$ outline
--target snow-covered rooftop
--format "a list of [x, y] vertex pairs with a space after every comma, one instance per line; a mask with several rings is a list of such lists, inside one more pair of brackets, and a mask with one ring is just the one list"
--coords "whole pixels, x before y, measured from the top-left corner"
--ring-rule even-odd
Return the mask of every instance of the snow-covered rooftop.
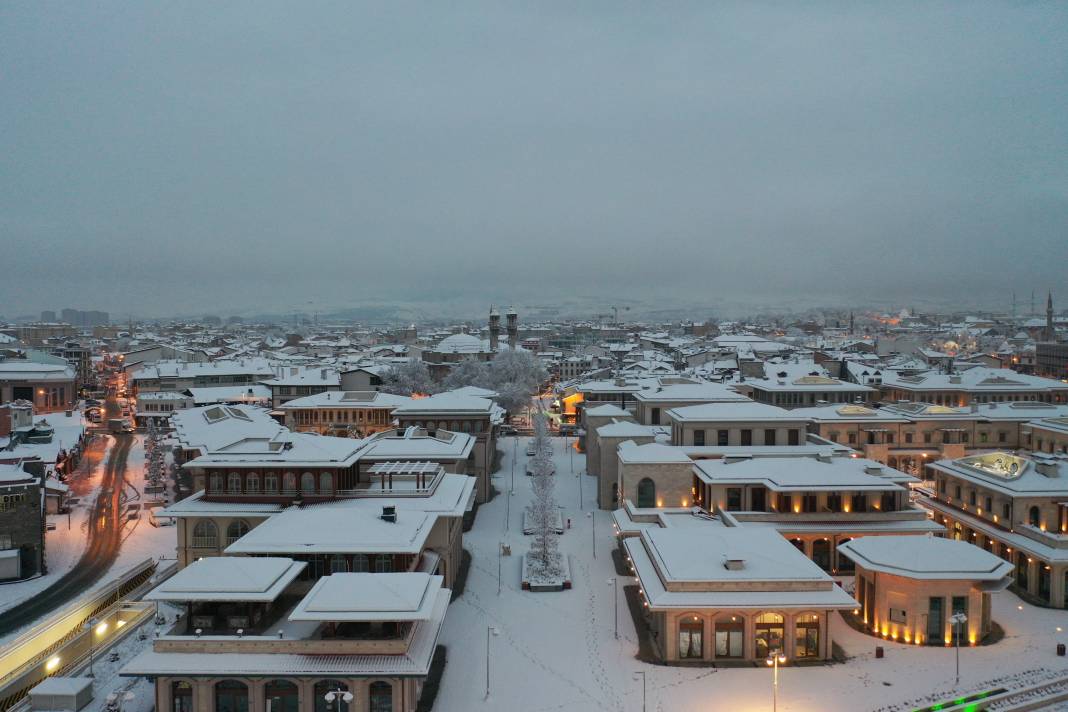
[[293, 621], [403, 621], [426, 620], [431, 619], [438, 592], [442, 589], [443, 577], [419, 572], [379, 573], [358, 573], [346, 572], [321, 577], [288, 617]]
[[270, 602], [275, 600], [297, 577], [307, 564], [287, 558], [226, 556], [202, 558], [189, 564], [144, 596], [144, 600], [167, 601], [233, 601]]
[[932, 580], [953, 579], [984, 581], [998, 581], [1010, 575], [1014, 569], [1013, 564], [968, 542], [939, 537], [888, 535], [856, 538], [838, 546], [838, 551], [865, 568], [883, 573], [911, 578]]

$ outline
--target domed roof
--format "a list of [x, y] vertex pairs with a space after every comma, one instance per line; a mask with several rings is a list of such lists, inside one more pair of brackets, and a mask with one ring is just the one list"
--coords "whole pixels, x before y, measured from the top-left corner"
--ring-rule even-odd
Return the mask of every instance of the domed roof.
[[452, 335], [442, 340], [438, 345], [436, 350], [439, 352], [462, 353], [476, 353], [489, 350], [488, 345], [476, 336], [461, 333]]

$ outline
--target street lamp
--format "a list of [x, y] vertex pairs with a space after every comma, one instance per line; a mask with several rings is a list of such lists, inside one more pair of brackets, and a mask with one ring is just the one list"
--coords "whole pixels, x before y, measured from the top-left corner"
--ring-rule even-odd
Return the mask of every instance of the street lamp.
[[618, 603], [619, 599], [618, 590], [618, 577], [610, 577], [606, 582], [608, 585], [613, 586], [614, 598], [614, 611], [615, 633], [615, 637], [618, 641], [619, 636], [618, 629]]
[[591, 530], [592, 552], [593, 558], [596, 558], [596, 540], [595, 517], [595, 510], [592, 510], [586, 514], [591, 520]]
[[644, 671], [636, 671], [633, 675], [633, 679], [637, 680], [639, 675], [641, 676], [643, 688], [642, 704], [642, 708], [643, 712], [646, 712], [647, 695], [646, 672]]
[[778, 686], [779, 668], [781, 664], [785, 663], [787, 659], [784, 653], [780, 650], [775, 650], [767, 657], [766, 662], [768, 666], [773, 668], [773, 712], [777, 712], [777, 700]]
[[962, 612], [958, 611], [950, 617], [950, 621], [954, 626], [956, 642], [956, 662], [955, 685], [959, 685], [960, 669], [960, 657], [959, 657], [961, 633], [960, 626], [968, 621], [967, 616]]
[[332, 705], [336, 702], [343, 702], [347, 705], [353, 701], [354, 697], [352, 693], [339, 687], [337, 690], [329, 691], [325, 693], [324, 698], [326, 702]]
[[[93, 667], [95, 636], [98, 632], [97, 621], [96, 617], [89, 620], [89, 668], [87, 676], [91, 678], [94, 677]], [[106, 622], [99, 625], [101, 629], [100, 632], [103, 633], [106, 629]]]
[[491, 626], [487, 626], [486, 649], [486, 683], [485, 698], [488, 699], [490, 692], [490, 647], [491, 635], [495, 636], [499, 635], [499, 630], [495, 627]]

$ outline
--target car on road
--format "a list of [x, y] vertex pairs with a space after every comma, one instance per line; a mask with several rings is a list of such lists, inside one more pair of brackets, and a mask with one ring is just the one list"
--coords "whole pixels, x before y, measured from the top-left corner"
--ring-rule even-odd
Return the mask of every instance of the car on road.
[[514, 426], [508, 425], [502, 425], [498, 427], [498, 432], [500, 436], [515, 436], [517, 432]]
[[532, 439], [528, 444], [525, 451], [527, 456], [534, 456], [536, 453], [536, 448]]

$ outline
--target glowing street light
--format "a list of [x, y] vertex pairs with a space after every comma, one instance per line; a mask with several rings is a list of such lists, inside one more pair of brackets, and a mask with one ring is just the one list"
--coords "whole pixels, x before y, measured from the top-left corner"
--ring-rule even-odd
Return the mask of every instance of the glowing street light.
[[784, 653], [780, 650], [775, 650], [767, 657], [766, 662], [768, 666], [773, 668], [773, 712], [777, 712], [777, 701], [779, 670], [780, 665], [785, 663], [787, 659]]
[[353, 700], [355, 698], [351, 692], [338, 688], [338, 689], [325, 693], [324, 698], [327, 703], [333, 706], [335, 702], [344, 702], [347, 707]]
[[965, 613], [958, 611], [951, 616], [949, 620], [954, 626], [956, 634], [956, 666], [955, 685], [959, 685], [960, 669], [960, 658], [959, 654], [961, 633], [960, 626], [968, 621], [968, 619]]

